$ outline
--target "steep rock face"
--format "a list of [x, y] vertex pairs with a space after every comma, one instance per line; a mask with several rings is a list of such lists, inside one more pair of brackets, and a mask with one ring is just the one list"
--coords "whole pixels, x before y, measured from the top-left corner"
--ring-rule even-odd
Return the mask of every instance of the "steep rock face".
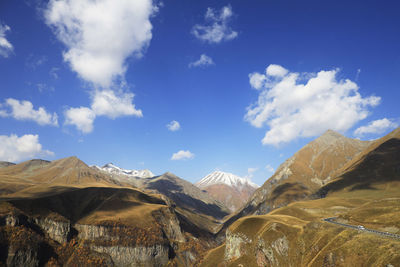
[[233, 174], [220, 171], [216, 171], [206, 176], [198, 182], [195, 185], [203, 190], [207, 191], [211, 196], [221, 202], [233, 212], [237, 210], [243, 206], [254, 192], [259, 186], [246, 179], [240, 177]]
[[55, 221], [48, 218], [35, 218], [34, 221], [42, 230], [48, 234], [50, 238], [58, 242], [59, 243], [64, 243], [68, 241], [68, 238], [71, 232], [71, 226], [70, 222], [67, 222]]
[[7, 266], [17, 267], [21, 266], [34, 267], [39, 266], [39, 264], [38, 249], [34, 247], [17, 248], [14, 246], [10, 246], [8, 250], [7, 262]]
[[156, 245], [148, 247], [140, 246], [133, 247], [113, 246], [97, 246], [95, 245], [90, 247], [92, 250], [110, 255], [112, 259], [115, 266], [165, 266], [168, 262], [170, 258], [170, 247], [163, 245]]

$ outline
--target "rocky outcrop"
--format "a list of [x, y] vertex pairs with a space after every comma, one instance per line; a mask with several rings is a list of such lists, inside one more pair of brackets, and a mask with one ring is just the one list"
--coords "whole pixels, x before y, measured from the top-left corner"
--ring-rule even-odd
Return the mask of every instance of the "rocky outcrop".
[[251, 239], [245, 235], [241, 233], [232, 233], [229, 229], [226, 233], [225, 259], [226, 261], [230, 261], [240, 257], [244, 254], [247, 246], [252, 243]]
[[43, 231], [47, 233], [50, 238], [60, 243], [64, 243], [68, 241], [68, 237], [71, 231], [71, 224], [68, 222], [55, 221], [48, 218], [35, 218], [34, 221]]
[[30, 247], [32, 246], [27, 247], [19, 248], [15, 246], [10, 246], [8, 250], [7, 261], [7, 266], [12, 267], [18, 267], [22, 266], [27, 267], [34, 267], [39, 266], [38, 248], [34, 247]]
[[117, 266], [163, 266], [167, 264], [169, 260], [169, 255], [170, 249], [168, 245], [156, 245], [148, 247], [142, 246], [131, 247], [117, 246], [100, 246], [92, 245], [90, 249], [101, 253], [105, 253], [110, 255], [116, 267]]

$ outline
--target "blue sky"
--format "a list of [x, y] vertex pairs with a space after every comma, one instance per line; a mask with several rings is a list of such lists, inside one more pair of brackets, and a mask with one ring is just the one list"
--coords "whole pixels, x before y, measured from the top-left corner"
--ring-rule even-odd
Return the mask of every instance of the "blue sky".
[[[249, 177], [260, 186], [283, 161], [304, 145], [330, 128], [349, 136], [367, 140], [380, 137], [399, 125], [399, 117], [400, 29], [399, 4], [395, 1], [253, 1], [162, 1], [138, 0], [133, 2], [102, 0], [94, 7], [92, 1], [18, 1], [5, 0], [0, 2], [0, 159], [17, 162], [37, 157], [51, 160], [75, 155], [87, 163], [101, 165], [110, 162], [128, 169], [149, 169], [158, 175], [169, 171], [192, 182], [217, 169]], [[166, 126], [173, 121], [178, 121], [173, 132]]]

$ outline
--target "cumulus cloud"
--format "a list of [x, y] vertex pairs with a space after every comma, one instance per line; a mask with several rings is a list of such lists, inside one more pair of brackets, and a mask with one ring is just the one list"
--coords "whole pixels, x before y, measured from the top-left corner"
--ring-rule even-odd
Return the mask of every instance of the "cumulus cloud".
[[70, 108], [65, 111], [65, 124], [68, 125], [73, 125], [77, 127], [77, 129], [84, 133], [88, 133], [92, 132], [93, 128], [93, 123], [96, 116], [92, 109], [85, 107], [81, 107], [77, 108]]
[[94, 94], [93, 101], [91, 107], [94, 113], [99, 116], [103, 115], [108, 117], [114, 119], [121, 116], [127, 116], [134, 115], [132, 116], [142, 117], [142, 111], [135, 108], [135, 106], [132, 101], [133, 101], [134, 93], [125, 93], [121, 92], [118, 96], [114, 91], [110, 90], [96, 90]]
[[29, 120], [34, 121], [40, 125], [49, 125], [58, 126], [58, 117], [56, 113], [52, 114], [46, 111], [44, 107], [39, 107], [36, 111], [33, 107], [33, 104], [29, 101], [23, 100], [25, 101], [21, 101], [11, 98], [7, 98], [5, 103], [0, 106], [0, 117], [11, 117], [17, 120]]
[[[266, 126], [270, 127], [262, 141], [263, 145], [277, 145], [289, 142], [299, 137], [310, 137], [319, 135], [328, 129], [343, 132], [349, 129], [356, 123], [369, 115], [369, 108], [379, 105], [380, 97], [373, 96], [362, 97], [358, 90], [358, 85], [349, 79], [343, 80], [337, 80], [336, 76], [339, 71], [338, 69], [326, 71], [323, 70], [315, 74], [307, 73], [302, 74], [291, 72], [278, 65], [269, 65], [264, 74], [258, 73], [250, 74], [250, 85], [259, 91], [258, 101], [248, 107], [245, 120], [254, 126], [260, 128]], [[304, 83], [300, 82], [306, 79]]]
[[180, 129], [180, 123], [178, 121], [174, 120], [172, 121], [165, 126], [169, 129], [168, 130], [172, 131], [176, 131]]
[[385, 118], [382, 119], [373, 121], [366, 125], [367, 126], [362, 126], [356, 129], [354, 132], [355, 135], [360, 137], [366, 134], [380, 134], [385, 132], [385, 131], [393, 129], [399, 126], [397, 123], [392, 121], [392, 120]]
[[219, 43], [223, 41], [228, 41], [236, 38], [239, 34], [235, 31], [233, 31], [229, 24], [233, 15], [232, 7], [228, 5], [224, 7], [218, 12], [212, 8], [208, 8], [205, 15], [205, 24], [201, 25], [197, 23], [192, 29], [192, 34], [197, 38], [204, 41], [211, 43]]
[[204, 54], [202, 54], [198, 60], [190, 63], [189, 66], [190, 67], [197, 67], [213, 65], [215, 64], [212, 59], [212, 58]]
[[14, 49], [12, 44], [6, 39], [6, 32], [11, 30], [9, 26], [0, 24], [0, 56], [6, 57], [6, 58], [12, 53]]
[[5, 135], [0, 135], [0, 160], [4, 161], [15, 162], [21, 161], [26, 159], [30, 159], [37, 156], [52, 156], [55, 154], [48, 150], [43, 150], [42, 146], [39, 142], [39, 135], [33, 135], [29, 134], [19, 137], [13, 134], [9, 136]]
[[116, 94], [113, 90], [94, 90], [93, 95], [92, 104], [90, 108], [88, 107], [70, 108], [65, 111], [65, 125], [74, 125], [80, 131], [86, 134], [92, 132], [94, 127], [94, 121], [97, 116], [105, 116], [112, 119], [123, 116], [133, 116], [142, 117], [142, 111], [135, 108], [135, 106], [132, 101], [134, 96], [134, 93], [128, 93], [120, 92]]
[[117, 0], [100, 0], [96, 1], [86, 0], [50, 0], [44, 13], [46, 22], [53, 30], [57, 38], [68, 48], [63, 54], [64, 59], [81, 78], [94, 84], [107, 88], [112, 84], [113, 79], [123, 76], [127, 70], [126, 59], [131, 56], [140, 57], [152, 38], [150, 17], [155, 10], [151, 0], [137, 0], [133, 1]]
[[[127, 90], [123, 91], [116, 83], [120, 81], [124, 84], [128, 58], [140, 58], [148, 46], [152, 37], [152, 25], [150, 21], [151, 16], [157, 12], [158, 7], [153, 4], [152, 0], [137, 0], [133, 1], [119, 0], [100, 0], [96, 1], [88, 0], [50, 0], [45, 10], [44, 14], [47, 25], [51, 27], [57, 38], [65, 45], [66, 49], [63, 53], [64, 61], [68, 62], [72, 70], [76, 72], [82, 79], [90, 83], [93, 87], [91, 94], [92, 99], [91, 107], [70, 108], [66, 113], [66, 124], [72, 124], [85, 133], [91, 132], [93, 128], [93, 122], [96, 116], [104, 116], [114, 119], [121, 116], [131, 116], [142, 117], [142, 111], [136, 108], [132, 101], [135, 95]], [[58, 74], [52, 70], [51, 74], [54, 78], [58, 78]], [[80, 113], [84, 114], [82, 118], [75, 118]]]
[[269, 164], [268, 163], [265, 167], [265, 168], [268, 172], [273, 173], [275, 172], [274, 168]]
[[188, 150], [184, 151], [185, 150], [181, 150], [177, 152], [172, 154], [171, 160], [185, 160], [194, 158], [195, 155]]

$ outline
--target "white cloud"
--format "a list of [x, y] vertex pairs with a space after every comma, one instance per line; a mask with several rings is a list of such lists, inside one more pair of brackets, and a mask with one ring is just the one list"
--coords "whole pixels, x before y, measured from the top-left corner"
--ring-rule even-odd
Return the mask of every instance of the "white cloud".
[[136, 109], [134, 104], [132, 102], [134, 95], [133, 93], [118, 92], [118, 94], [111, 90], [94, 90], [93, 95], [92, 104], [90, 108], [88, 107], [70, 108], [66, 110], [65, 115], [66, 120], [64, 125], [75, 125], [77, 129], [84, 133], [89, 133], [93, 131], [93, 125], [94, 121], [97, 116], [105, 116], [112, 119], [123, 116], [131, 116], [142, 117], [142, 111]]
[[[120, 81], [124, 84], [128, 58], [140, 58], [148, 46], [152, 37], [152, 25], [149, 18], [158, 11], [158, 6], [153, 6], [152, 0], [137, 0], [133, 1], [121, 0], [100, 0], [96, 1], [88, 0], [50, 0], [44, 13], [47, 25], [51, 27], [56, 36], [67, 48], [62, 57], [78, 75], [93, 86], [91, 107], [70, 108], [66, 113], [66, 124], [72, 124], [85, 133], [93, 131], [93, 122], [96, 116], [104, 116], [114, 119], [121, 116], [133, 116], [142, 117], [142, 111], [136, 108], [132, 101], [135, 94], [125, 91], [116, 83]], [[56, 71], [50, 71], [53, 77], [58, 78]], [[80, 113], [84, 114], [82, 118], [75, 117]]]
[[249, 74], [249, 79], [250, 85], [254, 88], [258, 90], [262, 88], [263, 87], [265, 82], [266, 82], [266, 76], [263, 74], [259, 74], [261, 73], [254, 72]]
[[265, 168], [268, 172], [273, 173], [275, 172], [274, 168], [269, 164], [268, 163], [265, 167]]
[[195, 67], [206, 66], [213, 65], [215, 64], [212, 59], [212, 58], [204, 54], [202, 54], [198, 60], [190, 63], [189, 66], [190, 67]]
[[184, 151], [185, 150], [181, 150], [177, 152], [172, 154], [171, 160], [185, 160], [194, 158], [195, 155], [188, 150]]
[[110, 90], [97, 90], [94, 92], [93, 101], [91, 107], [94, 113], [98, 116], [102, 115], [114, 119], [121, 116], [129, 116], [131, 115], [139, 117], [143, 116], [141, 110], [137, 110], [132, 102], [134, 95], [133, 93], [119, 93], [117, 96], [114, 91]]
[[12, 53], [14, 49], [12, 44], [6, 39], [6, 32], [11, 30], [9, 26], [7, 25], [1, 25], [0, 23], [0, 56], [6, 57], [6, 58]]
[[53, 152], [46, 150], [42, 150], [42, 146], [39, 142], [39, 136], [30, 134], [19, 137], [13, 134], [9, 136], [5, 135], [0, 135], [0, 160], [14, 162], [16, 162], [27, 159], [30, 159], [37, 156], [53, 156], [54, 154]]
[[[0, 106], [0, 117], [12, 117], [18, 120], [29, 120], [34, 121], [40, 125], [49, 125], [58, 126], [58, 117], [56, 113], [51, 114], [46, 111], [44, 107], [40, 107], [36, 110], [33, 108], [33, 104], [29, 101], [20, 101], [12, 98], [8, 98], [4, 104]], [[9, 111], [1, 108], [3, 106], [12, 109]]]
[[[260, 128], [267, 125], [269, 129], [262, 141], [264, 145], [269, 144], [276, 145], [289, 142], [299, 137], [308, 137], [320, 135], [328, 129], [343, 132], [349, 129], [356, 123], [369, 115], [368, 107], [373, 107], [379, 104], [381, 98], [376, 96], [362, 97], [359, 92], [357, 84], [350, 80], [336, 80], [337, 70], [321, 71], [313, 75], [309, 73], [302, 74], [289, 72], [279, 65], [270, 65], [264, 74], [257, 73], [263, 81], [261, 86], [250, 79], [250, 84], [255, 88], [260, 90], [258, 101], [247, 108], [245, 119], [254, 126]], [[306, 78], [306, 83], [299, 83]]]
[[270, 76], [282, 77], [286, 75], [288, 72], [288, 70], [279, 65], [274, 64], [270, 64], [267, 68], [266, 70], [266, 74]]
[[233, 39], [237, 37], [238, 33], [232, 30], [232, 28], [228, 25], [233, 15], [232, 7], [228, 5], [222, 8], [220, 12], [215, 11], [213, 8], [208, 8], [205, 17], [205, 24], [203, 25], [196, 24], [192, 29], [192, 34], [197, 38], [204, 41], [211, 43], [219, 43], [223, 41], [228, 41]]
[[152, 0], [137, 0], [133, 1], [119, 0], [67, 0], [63, 1], [55, 0], [50, 0], [45, 11], [46, 22], [53, 30], [59, 40], [66, 46], [67, 50], [63, 54], [64, 60], [68, 62], [73, 70], [77, 72], [81, 78], [94, 84], [108, 89], [115, 78], [123, 77], [127, 69], [126, 60], [129, 56], [141, 57], [143, 52], [147, 47], [152, 37], [152, 25], [149, 19], [156, 9], [152, 4]]
[[253, 178], [254, 174], [254, 172], [255, 172], [259, 169], [257, 168], [250, 168], [252, 167], [248, 168], [247, 173], [247, 175], [243, 178], [250, 180]]
[[88, 133], [92, 132], [94, 119], [96, 118], [96, 114], [89, 108], [85, 107], [82, 107], [78, 108], [69, 108], [69, 109], [65, 111], [65, 119], [66, 117], [65, 124], [68, 125], [74, 125], [76, 126], [78, 130], [82, 131], [84, 133]]
[[378, 120], [376, 120], [371, 122], [365, 126], [362, 126], [358, 128], [353, 133], [357, 136], [362, 136], [366, 134], [379, 134], [383, 133], [388, 130], [394, 129], [394, 128], [398, 127], [398, 124], [389, 119], [385, 118]]
[[178, 121], [174, 120], [172, 121], [165, 126], [169, 129], [168, 130], [172, 131], [176, 131], [180, 129], [180, 125]]

